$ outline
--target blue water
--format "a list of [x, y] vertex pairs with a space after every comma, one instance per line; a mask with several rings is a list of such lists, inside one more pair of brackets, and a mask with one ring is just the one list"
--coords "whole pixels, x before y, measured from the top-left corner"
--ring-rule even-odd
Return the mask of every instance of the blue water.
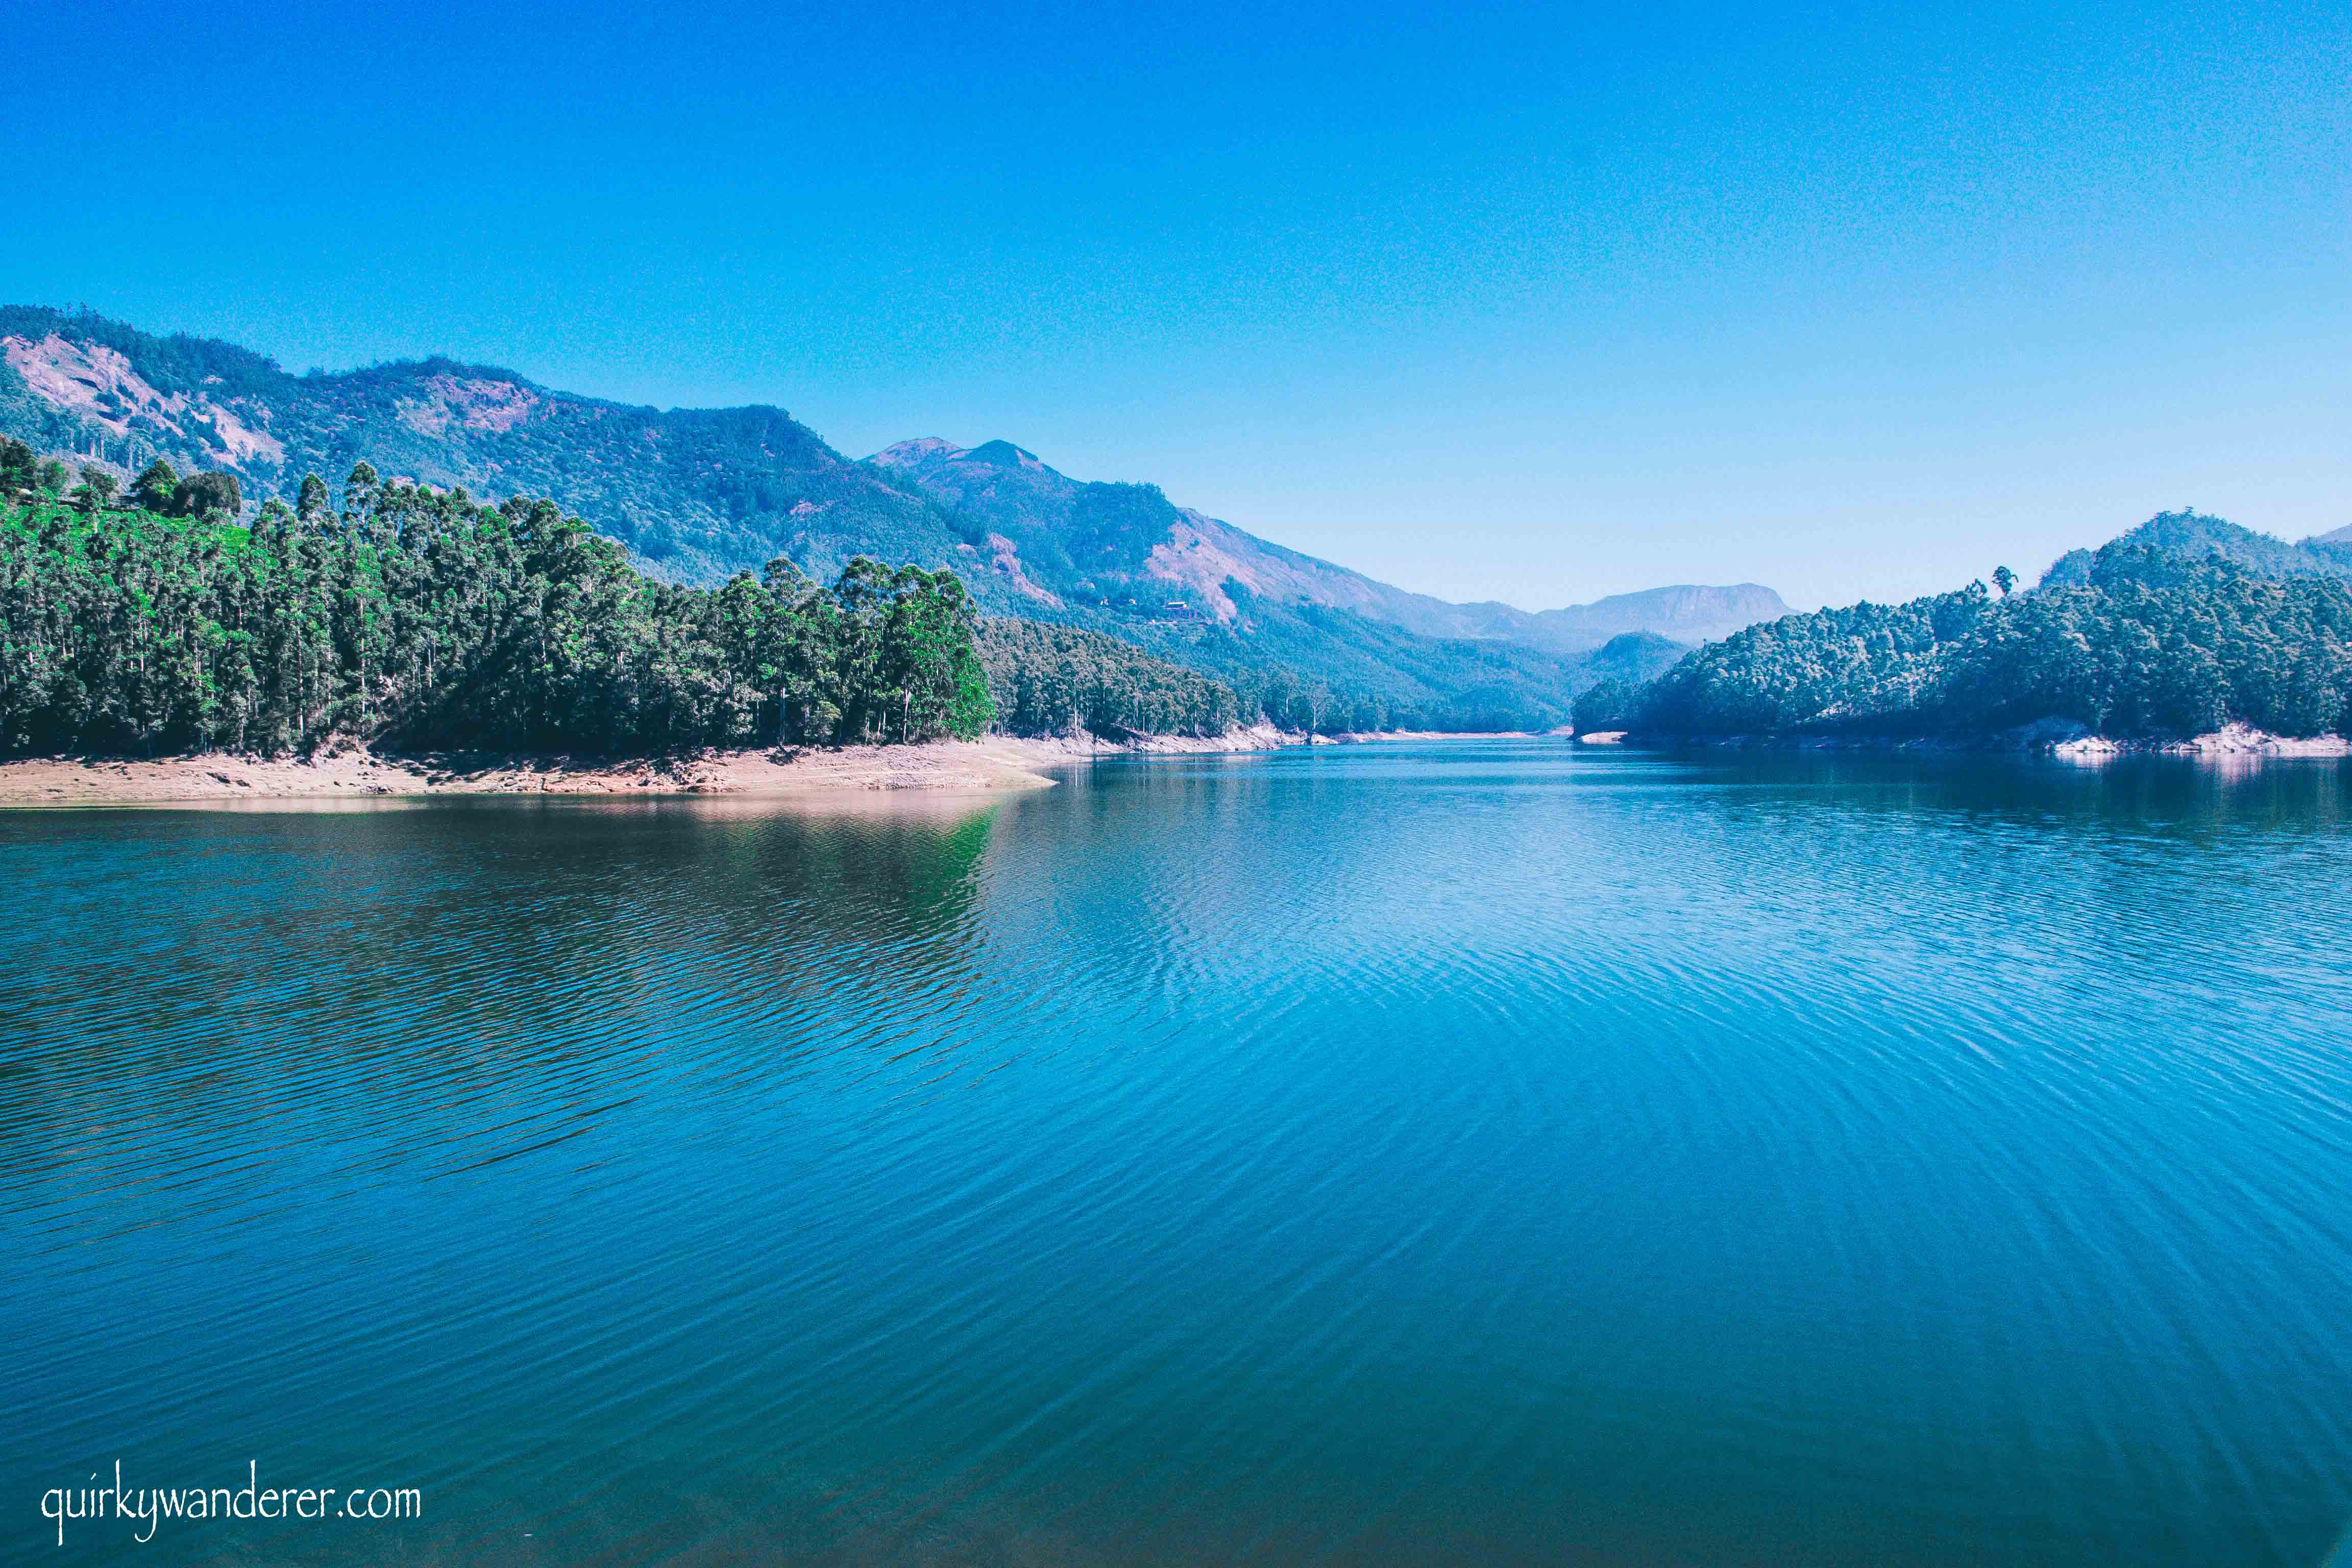
[[[1549, 742], [1382, 746], [1096, 765], [1053, 791], [987, 804], [822, 811], [733, 801], [466, 801], [369, 811], [0, 813], [0, 1552], [25, 1562], [2319, 1563], [2352, 1511], [2352, 766], [2295, 762], [2254, 768], [1578, 753]], [[120, 1464], [137, 1487], [417, 1487], [415, 1521], [165, 1521], [143, 1546], [127, 1523], [72, 1521], [60, 1551], [41, 1498]]]

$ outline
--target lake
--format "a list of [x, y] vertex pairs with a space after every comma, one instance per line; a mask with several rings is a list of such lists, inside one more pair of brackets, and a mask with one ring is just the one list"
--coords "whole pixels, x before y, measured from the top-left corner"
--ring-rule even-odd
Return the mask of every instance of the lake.
[[[2352, 1512], [2352, 765], [1651, 755], [1499, 740], [1102, 763], [1034, 795], [829, 810], [735, 800], [445, 800], [371, 810], [0, 812], [0, 1463], [10, 1561], [438, 1563], [2320, 1563]], [[45, 1520], [46, 1489], [111, 1483], [132, 1486], [415, 1488], [415, 1521], [163, 1520], [144, 1545], [128, 1522]]]

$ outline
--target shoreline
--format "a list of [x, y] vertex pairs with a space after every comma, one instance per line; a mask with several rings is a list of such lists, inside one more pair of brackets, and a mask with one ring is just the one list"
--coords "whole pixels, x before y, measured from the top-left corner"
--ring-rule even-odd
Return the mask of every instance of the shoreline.
[[[200, 753], [153, 758], [46, 757], [0, 762], [0, 810], [156, 805], [206, 805], [246, 801], [398, 800], [457, 795], [612, 797], [854, 798], [884, 795], [991, 796], [1055, 788], [1050, 771], [1106, 758], [1183, 754], [1242, 754], [1309, 746], [1404, 742], [1551, 738], [1529, 732], [1393, 731], [1307, 737], [1261, 724], [1214, 736], [1002, 736], [907, 744], [714, 751], [651, 759], [480, 752], [391, 754], [354, 747], [298, 759]], [[2058, 726], [2039, 725], [1974, 738], [1801, 734], [1675, 737], [1604, 731], [1573, 737], [1574, 746], [1672, 750], [1820, 752], [1927, 756], [2034, 755], [2091, 764], [2126, 755], [2158, 755], [2221, 762], [2352, 756], [2352, 740], [2344, 736], [2284, 737], [2238, 725], [2192, 738], [2116, 740]]]
[[1134, 733], [1122, 740], [1105, 739], [1084, 731], [1072, 735], [1025, 737], [992, 736], [979, 744], [998, 745], [1015, 752], [1032, 764], [1045, 765], [1111, 756], [1157, 754], [1220, 754], [1273, 751], [1305, 743], [1299, 737], [1263, 723], [1240, 728], [1214, 736]]
[[0, 810], [146, 805], [205, 805], [264, 800], [394, 800], [457, 795], [670, 796], [757, 798], [857, 797], [876, 795], [1004, 795], [1055, 787], [1058, 781], [1041, 771], [1118, 754], [1267, 752], [1297, 742], [1263, 724], [1216, 737], [1138, 736], [1118, 742], [1097, 738], [991, 736], [973, 742], [942, 741], [909, 744], [713, 751], [652, 759], [496, 752], [382, 753], [353, 747], [301, 757], [260, 758], [225, 753], [195, 753], [152, 758], [47, 757], [0, 762]]
[[2352, 739], [2336, 734], [2309, 737], [2283, 736], [2237, 724], [2194, 737], [2106, 737], [2086, 732], [2077, 726], [2043, 723], [1977, 737], [1847, 735], [1797, 733], [1716, 736], [1663, 736], [1612, 731], [1576, 738], [1577, 745], [1620, 745], [1667, 749], [1841, 752], [1925, 755], [2038, 755], [2076, 762], [2097, 762], [2122, 756], [2168, 756], [2217, 761], [2352, 757]]
[[772, 752], [751, 750], [643, 759], [479, 753], [380, 754], [356, 748], [305, 758], [253, 758], [217, 753], [156, 758], [38, 758], [0, 763], [0, 809], [132, 805], [205, 805], [258, 800], [392, 800], [458, 795], [801, 797], [908, 792], [940, 795], [1001, 795], [1054, 787], [1055, 781], [1033, 770], [1034, 759], [1008, 744], [982, 741]]
[[1309, 742], [1293, 741], [1293, 744], [1307, 743], [1346, 745], [1403, 742], [1523, 740], [1559, 738], [1562, 731], [1344, 731], [1316, 737]]

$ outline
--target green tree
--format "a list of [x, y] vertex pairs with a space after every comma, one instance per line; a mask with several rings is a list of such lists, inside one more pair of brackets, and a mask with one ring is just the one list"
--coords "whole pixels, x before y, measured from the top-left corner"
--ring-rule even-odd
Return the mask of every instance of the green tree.
[[169, 513], [180, 478], [169, 462], [159, 457], [145, 468], [131, 483], [131, 499], [136, 506], [148, 511], [164, 514]]
[[243, 504], [240, 485], [234, 475], [207, 471], [195, 473], [176, 483], [166, 509], [167, 515], [181, 517], [204, 517], [216, 513], [232, 521], [241, 514]]
[[14, 438], [0, 437], [0, 501], [35, 491], [38, 484], [37, 456], [28, 445]]
[[344, 520], [347, 525], [357, 521], [370, 496], [374, 492], [380, 482], [379, 475], [371, 464], [362, 459], [356, 463], [347, 479], [344, 492]]
[[80, 471], [80, 481], [69, 498], [84, 510], [97, 510], [115, 504], [119, 497], [120, 482], [111, 472], [96, 465], [85, 465]]

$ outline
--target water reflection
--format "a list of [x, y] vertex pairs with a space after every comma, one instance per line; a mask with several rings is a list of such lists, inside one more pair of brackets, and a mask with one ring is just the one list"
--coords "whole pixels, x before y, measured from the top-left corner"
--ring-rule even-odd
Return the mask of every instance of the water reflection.
[[[331, 1142], [362, 1163], [448, 1173], [582, 1136], [652, 1075], [773, 1074], [810, 1047], [811, 1026], [857, 1002], [916, 1015], [969, 968], [973, 905], [992, 811], [821, 816], [703, 803], [550, 808], [500, 802], [412, 812], [248, 816], [114, 812], [6, 819], [4, 852], [26, 908], [42, 912], [39, 946], [20, 925], [0, 994], [0, 1028], [13, 1043], [0, 1077], [0, 1173], [32, 1184], [0, 1193], [12, 1209], [28, 1194], [53, 1246], [89, 1240], [84, 1227], [136, 1228], [172, 1215], [180, 1204], [257, 1194], [218, 1179], [190, 1184], [160, 1173], [211, 1163], [216, 1140], [271, 1131], [268, 1145], [236, 1157], [296, 1184], [317, 1174], [289, 1153]], [[58, 1204], [61, 1187], [97, 1201]]]

